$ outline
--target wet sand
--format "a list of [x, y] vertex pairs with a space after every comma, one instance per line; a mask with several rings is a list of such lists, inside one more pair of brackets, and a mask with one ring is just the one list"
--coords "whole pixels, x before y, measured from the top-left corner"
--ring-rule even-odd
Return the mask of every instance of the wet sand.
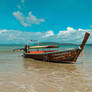
[[44, 62], [31, 59], [26, 59], [21, 56], [22, 53], [20, 52], [14, 52], [16, 53], [10, 52], [5, 52], [0, 53], [0, 92], [92, 92], [92, 56], [91, 58], [92, 53], [89, 48], [89, 52], [85, 51], [85, 53], [84, 57], [82, 57], [80, 56], [77, 61], [77, 63], [73, 64], [58, 63]]

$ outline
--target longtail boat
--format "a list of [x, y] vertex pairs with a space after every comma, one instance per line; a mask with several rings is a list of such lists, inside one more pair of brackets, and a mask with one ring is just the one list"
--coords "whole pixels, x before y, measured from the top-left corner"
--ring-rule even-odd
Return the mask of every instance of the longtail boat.
[[[50, 50], [42, 51], [39, 49], [35, 51], [30, 51], [30, 49], [35, 48], [40, 48], [38, 47], [32, 47], [30, 48], [27, 44], [25, 47], [24, 51], [25, 51], [23, 56], [26, 58], [31, 58], [39, 60], [47, 61], [52, 62], [60, 62], [58, 63], [64, 62], [71, 63], [75, 63], [78, 57], [84, 48], [85, 45], [90, 35], [90, 33], [88, 32], [86, 32], [83, 40], [81, 45], [79, 47], [71, 49], [63, 50], [64, 51], [60, 50]], [[57, 49], [57, 46], [47, 46], [48, 49], [50, 47], [55, 48], [56, 47]], [[45, 47], [43, 46], [42, 48], [46, 48], [46, 45]]]

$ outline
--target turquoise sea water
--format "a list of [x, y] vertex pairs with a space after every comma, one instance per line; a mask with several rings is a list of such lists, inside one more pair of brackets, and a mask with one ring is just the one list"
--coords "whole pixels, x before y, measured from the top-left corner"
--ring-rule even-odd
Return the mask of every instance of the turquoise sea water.
[[[82, 58], [81, 55], [80, 55], [76, 63], [74, 64], [70, 64], [56, 63], [39, 61], [31, 59], [26, 59], [22, 57], [23, 52], [18, 51], [14, 52], [12, 50], [16, 48], [21, 48], [24, 46], [7, 45], [3, 45], [1, 46], [0, 47], [0, 92], [92, 92], [92, 47], [91, 45], [87, 46], [86, 45], [84, 51], [84, 55]], [[72, 48], [77, 46], [61, 46], [62, 49], [67, 48], [65, 49], [72, 47]]]

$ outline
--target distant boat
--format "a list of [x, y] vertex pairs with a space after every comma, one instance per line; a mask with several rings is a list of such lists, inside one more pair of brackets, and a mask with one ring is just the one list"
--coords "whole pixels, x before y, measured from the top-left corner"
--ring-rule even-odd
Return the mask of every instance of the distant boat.
[[[84, 47], [90, 35], [90, 33], [88, 32], [86, 32], [82, 43], [78, 48], [69, 49], [65, 50], [48, 50], [50, 49], [43, 51], [39, 49], [42, 48], [57, 48], [57, 46], [53, 45], [55, 46], [51, 45], [53, 46], [38, 46], [28, 47], [30, 46], [26, 45], [24, 50], [25, 51], [23, 56], [26, 58], [31, 58], [39, 60], [47, 61], [52, 62], [60, 62], [58, 63], [64, 62], [71, 63], [75, 63], [77, 59]], [[32, 51], [30, 50], [33, 49], [38, 49], [34, 51]]]

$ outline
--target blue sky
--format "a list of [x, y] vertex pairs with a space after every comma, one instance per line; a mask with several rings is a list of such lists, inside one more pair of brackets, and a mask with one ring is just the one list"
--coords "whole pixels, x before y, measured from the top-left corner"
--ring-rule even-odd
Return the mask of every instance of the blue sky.
[[[28, 33], [28, 32], [34, 35], [40, 32], [43, 37], [41, 39], [42, 36], [36, 39], [38, 39], [44, 41], [52, 41], [54, 39], [59, 42], [59, 40], [60, 38], [63, 43], [64, 42], [63, 39], [66, 39], [66, 42], [73, 42], [77, 42], [82, 36], [81, 37], [80, 33], [82, 34], [86, 31], [90, 31], [91, 33], [92, 21], [92, 0], [0, 0], [0, 32], [1, 30], [0, 36], [2, 37], [0, 43], [4, 43], [3, 42], [7, 43], [12, 43], [15, 41], [21, 42], [18, 38], [20, 39], [20, 36], [23, 40], [22, 42], [24, 41], [23, 37], [27, 37], [25, 36], [27, 35], [23, 36], [24, 32], [24, 31]], [[75, 41], [70, 39], [70, 37], [77, 33]], [[18, 36], [15, 34], [13, 32], [17, 31], [15, 32], [20, 32], [22, 33]], [[28, 39], [24, 38], [26, 39], [24, 40], [35, 39], [35, 37], [30, 37], [30, 34]], [[57, 36], [61, 33], [60, 37], [63, 34], [63, 36], [65, 37], [61, 38]], [[3, 37], [5, 38], [6, 34], [9, 39], [3, 39]], [[76, 32], [72, 34], [71, 30], [75, 31]], [[92, 43], [90, 37], [89, 43]], [[69, 40], [67, 41], [67, 39], [66, 37], [67, 35]], [[66, 33], [62, 33], [64, 30]], [[79, 39], [78, 38], [79, 34], [80, 35], [80, 36]], [[80, 30], [81, 28], [82, 32], [80, 32]], [[13, 31], [12, 34], [11, 35], [11, 31]], [[45, 37], [46, 35], [46, 38], [44, 38]], [[15, 39], [16, 38], [17, 38], [17, 40]], [[15, 36], [15, 38], [13, 37]], [[8, 31], [5, 31], [6, 30]], [[67, 31], [69, 32], [66, 32]], [[43, 39], [45, 40], [42, 40]]]

